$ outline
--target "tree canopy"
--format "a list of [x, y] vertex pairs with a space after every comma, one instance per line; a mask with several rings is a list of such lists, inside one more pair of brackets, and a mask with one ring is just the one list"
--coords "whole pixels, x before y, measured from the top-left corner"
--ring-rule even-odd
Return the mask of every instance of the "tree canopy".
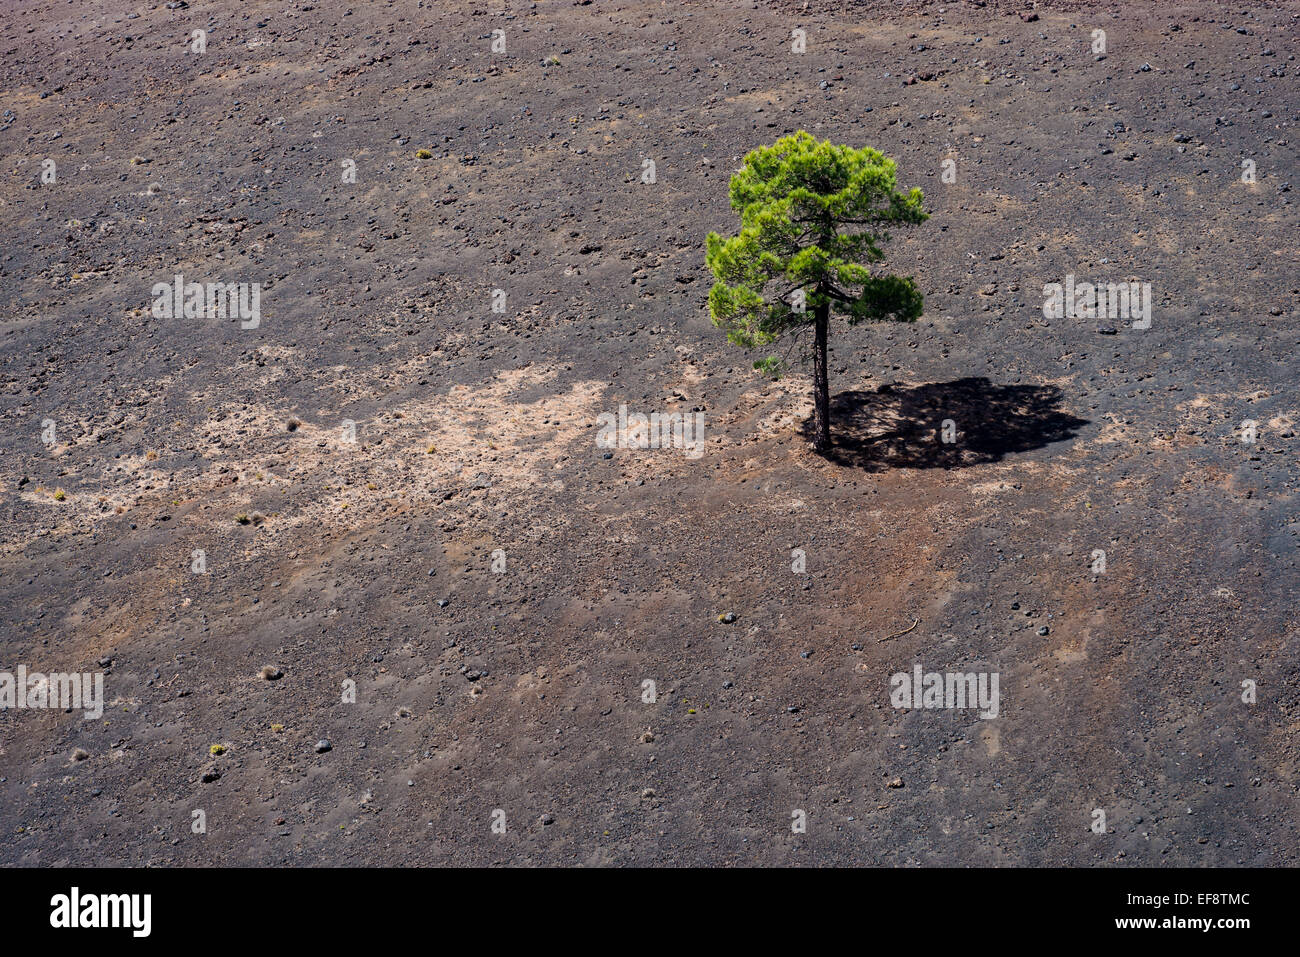
[[[882, 246], [889, 238], [883, 227], [924, 222], [921, 190], [914, 188], [905, 194], [895, 190], [895, 163], [876, 149], [836, 145], [800, 131], [751, 152], [729, 182], [730, 204], [741, 216], [740, 233], [725, 239], [712, 231], [707, 238], [706, 262], [717, 280], [709, 295], [710, 316], [734, 344], [749, 348], [768, 346], [789, 330], [816, 322], [818, 315], [841, 314], [851, 323], [866, 321], [914, 321], [921, 315], [923, 299], [912, 279], [891, 275], [873, 275], [868, 266], [885, 258]], [[755, 362], [756, 367], [774, 374], [782, 364], [776, 356]]]

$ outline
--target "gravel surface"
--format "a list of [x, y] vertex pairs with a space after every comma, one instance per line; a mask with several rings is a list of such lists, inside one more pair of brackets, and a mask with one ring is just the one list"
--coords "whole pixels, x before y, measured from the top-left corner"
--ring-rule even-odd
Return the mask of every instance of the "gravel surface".
[[[2, 21], [0, 315], [0, 672], [102, 672], [104, 711], [0, 710], [0, 864], [909, 865], [1298, 865], [1297, 507], [1297, 4], [553, 2], [530, 3], [40, 3], [8, 3]], [[809, 449], [810, 368], [770, 383], [708, 321], [704, 234], [735, 231], [726, 182], [747, 150], [799, 128], [895, 157], [901, 186], [923, 188], [931, 220], [894, 236], [887, 268], [917, 277], [927, 308], [916, 325], [832, 328], [833, 457]], [[998, 675], [1000, 712], [893, 706], [890, 677], [915, 669]], [[1044, 286], [1076, 281], [1150, 283], [1151, 328], [1121, 319], [1044, 317]], [[598, 416], [627, 411], [704, 414], [699, 451], [597, 447]], [[156, 316], [154, 284], [258, 283], [256, 319]]]

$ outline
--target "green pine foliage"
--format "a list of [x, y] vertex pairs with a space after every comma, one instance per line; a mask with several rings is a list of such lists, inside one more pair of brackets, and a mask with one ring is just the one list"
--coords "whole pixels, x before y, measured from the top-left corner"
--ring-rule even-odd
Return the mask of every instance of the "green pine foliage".
[[[820, 142], [803, 130], [748, 153], [741, 169], [730, 178], [730, 204], [742, 216], [740, 233], [725, 239], [712, 231], [707, 238], [706, 262], [717, 280], [708, 297], [713, 324], [726, 330], [730, 342], [748, 349], [773, 344], [783, 333], [814, 323], [818, 315], [840, 314], [851, 323], [866, 321], [915, 321], [922, 313], [923, 298], [912, 279], [891, 275], [873, 275], [868, 265], [881, 261], [889, 224], [918, 224], [929, 217], [922, 209], [922, 192], [915, 188], [905, 194], [895, 190], [895, 163], [877, 150]], [[754, 363], [756, 368], [775, 376], [783, 366], [779, 357], [771, 356]]]

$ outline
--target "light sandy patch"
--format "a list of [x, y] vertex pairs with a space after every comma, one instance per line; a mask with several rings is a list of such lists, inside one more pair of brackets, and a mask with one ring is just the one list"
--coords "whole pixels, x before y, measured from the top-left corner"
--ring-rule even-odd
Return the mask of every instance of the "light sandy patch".
[[[101, 488], [54, 498], [54, 489], [40, 488], [22, 493], [25, 500], [65, 511], [70, 526], [147, 504], [201, 503], [208, 507], [194, 515], [198, 522], [224, 526], [241, 513], [251, 513], [255, 495], [267, 513], [257, 548], [306, 525], [359, 526], [362, 512], [385, 503], [437, 507], [458, 494], [490, 488], [495, 492], [563, 491], [555, 473], [575, 442], [594, 441], [597, 403], [607, 386], [591, 379], [523, 402], [518, 393], [536, 390], [555, 378], [557, 371], [530, 366], [501, 373], [481, 386], [456, 386], [444, 393], [396, 407], [373, 420], [356, 423], [355, 441], [350, 441], [341, 418], [329, 425], [312, 422], [271, 405], [255, 402], [215, 409], [197, 429], [209, 462], [201, 468], [167, 472], [158, 469], [143, 455], [114, 463], [122, 468], [103, 475]], [[258, 449], [267, 440], [283, 435], [290, 421], [296, 423], [289, 449]], [[268, 490], [284, 495], [281, 509], [265, 505]], [[293, 360], [289, 350], [268, 350], [278, 359]], [[300, 490], [309, 482], [311, 498]]]
[[1002, 480], [978, 483], [970, 486], [969, 491], [973, 494], [998, 494], [1016, 490], [1015, 485], [1018, 484]]
[[[306, 524], [355, 524], [342, 515], [347, 509], [363, 510], [387, 501], [434, 508], [461, 492], [485, 489], [513, 492], [564, 489], [553, 473], [571, 445], [591, 430], [596, 403], [606, 386], [598, 381], [577, 382], [566, 391], [523, 402], [514, 398], [517, 392], [544, 384], [555, 377], [557, 371], [528, 367], [501, 373], [484, 386], [456, 386], [441, 395], [393, 409], [376, 420], [356, 424], [356, 442], [348, 441], [344, 427], [301, 424], [297, 431], [302, 434], [284, 464], [325, 480], [324, 494], [290, 513], [281, 513], [264, 527], [274, 539]], [[280, 428], [286, 417], [264, 407], [249, 407], [239, 416], [240, 432], [253, 428]], [[231, 465], [247, 475], [264, 456], [253, 459], [240, 454]]]

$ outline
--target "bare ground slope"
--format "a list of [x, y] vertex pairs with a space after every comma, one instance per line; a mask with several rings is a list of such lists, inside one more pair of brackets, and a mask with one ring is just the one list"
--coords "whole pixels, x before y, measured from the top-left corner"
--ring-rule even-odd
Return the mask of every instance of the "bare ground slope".
[[[577, 3], [265, 3], [6, 3], [0, 30], [5, 115], [0, 118], [0, 670], [108, 671], [103, 719], [56, 711], [0, 711], [0, 864], [1298, 864], [1298, 742], [1296, 278], [1296, 4], [915, 4]], [[827, 462], [807, 450], [808, 377], [765, 383], [707, 321], [703, 235], [734, 228], [726, 180], [746, 150], [795, 129], [883, 149], [926, 195], [931, 221], [894, 239], [891, 267], [918, 276], [928, 307], [915, 327], [835, 329], [831, 367], [839, 454]], [[889, 675], [914, 666], [1000, 673], [1002, 715], [891, 708]], [[1065, 278], [1152, 283], [1153, 326], [1043, 317], [1041, 289]], [[623, 404], [638, 412], [704, 409], [705, 454], [596, 448], [596, 417]], [[262, 323], [153, 318], [151, 287], [179, 273], [195, 281], [262, 282]], [[808, 812], [807, 834], [791, 833], [792, 809]], [[949, 418], [960, 441], [936, 441]]]

